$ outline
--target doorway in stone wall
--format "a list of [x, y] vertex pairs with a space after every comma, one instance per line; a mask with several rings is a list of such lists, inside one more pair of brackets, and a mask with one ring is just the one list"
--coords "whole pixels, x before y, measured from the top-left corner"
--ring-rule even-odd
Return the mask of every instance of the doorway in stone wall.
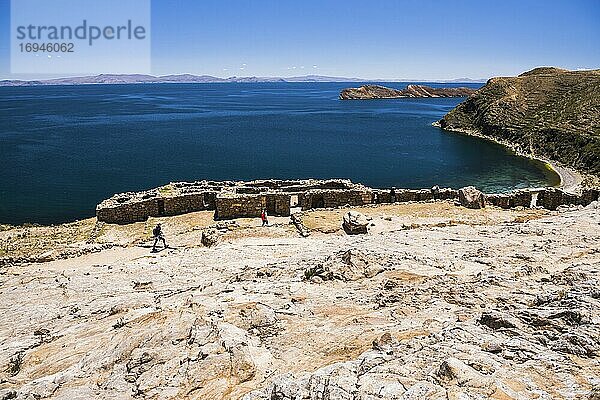
[[268, 214], [271, 215], [276, 215], [276, 202], [274, 198], [270, 197], [267, 196], [265, 206], [266, 209]]
[[158, 215], [160, 216], [164, 216], [165, 214], [165, 208], [164, 199], [158, 199], [157, 203], [158, 209]]
[[321, 195], [316, 195], [312, 197], [311, 202], [311, 208], [315, 209], [318, 208], [324, 208], [324, 197]]
[[298, 195], [290, 195], [290, 215], [301, 211], [301, 207], [299, 205], [299, 200]]

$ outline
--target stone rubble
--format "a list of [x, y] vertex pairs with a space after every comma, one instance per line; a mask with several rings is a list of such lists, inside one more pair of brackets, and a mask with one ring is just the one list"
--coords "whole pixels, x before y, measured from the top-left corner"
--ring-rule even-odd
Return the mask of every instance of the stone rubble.
[[342, 225], [347, 234], [366, 234], [368, 229], [369, 221], [367, 217], [361, 213], [352, 210], [343, 215], [343, 223]]

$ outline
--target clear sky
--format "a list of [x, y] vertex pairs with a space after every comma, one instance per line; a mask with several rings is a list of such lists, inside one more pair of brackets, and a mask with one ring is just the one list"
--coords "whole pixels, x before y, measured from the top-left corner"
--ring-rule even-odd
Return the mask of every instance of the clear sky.
[[[357, 0], [152, 0], [152, 73], [156, 75], [179, 73], [205, 74], [223, 77], [232, 76], [293, 76], [311, 74], [379, 79], [426, 80], [430, 79], [477, 78], [517, 74], [536, 66], [549, 65], [572, 69], [600, 68], [600, 0], [509, 0], [495, 1], [473, 0], [379, 0], [375, 1]], [[10, 0], [0, 0], [0, 79], [44, 77], [10, 75], [9, 49]]]

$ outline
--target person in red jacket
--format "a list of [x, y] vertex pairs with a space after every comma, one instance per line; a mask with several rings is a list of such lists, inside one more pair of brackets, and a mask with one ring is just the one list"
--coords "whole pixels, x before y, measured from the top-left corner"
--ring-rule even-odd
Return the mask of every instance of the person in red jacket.
[[265, 209], [264, 208], [261, 215], [262, 225], [263, 226], [268, 225], [268, 221], [267, 210]]

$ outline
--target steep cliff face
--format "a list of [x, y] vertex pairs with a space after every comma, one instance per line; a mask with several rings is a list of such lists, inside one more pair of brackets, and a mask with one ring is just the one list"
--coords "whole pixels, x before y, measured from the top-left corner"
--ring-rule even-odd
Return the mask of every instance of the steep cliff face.
[[365, 85], [358, 88], [347, 88], [342, 90], [340, 94], [340, 99], [345, 100], [375, 99], [396, 98], [407, 98], [450, 97], [465, 97], [473, 94], [476, 90], [464, 87], [454, 88], [434, 88], [422, 85], [408, 85], [405, 89], [400, 90], [377, 85]]
[[516, 77], [502, 77], [490, 79], [487, 84], [446, 115], [439, 123], [444, 129], [484, 135], [500, 141], [507, 142], [526, 154], [552, 159], [574, 168], [600, 176], [600, 70], [572, 71], [548, 67], [533, 69]]

